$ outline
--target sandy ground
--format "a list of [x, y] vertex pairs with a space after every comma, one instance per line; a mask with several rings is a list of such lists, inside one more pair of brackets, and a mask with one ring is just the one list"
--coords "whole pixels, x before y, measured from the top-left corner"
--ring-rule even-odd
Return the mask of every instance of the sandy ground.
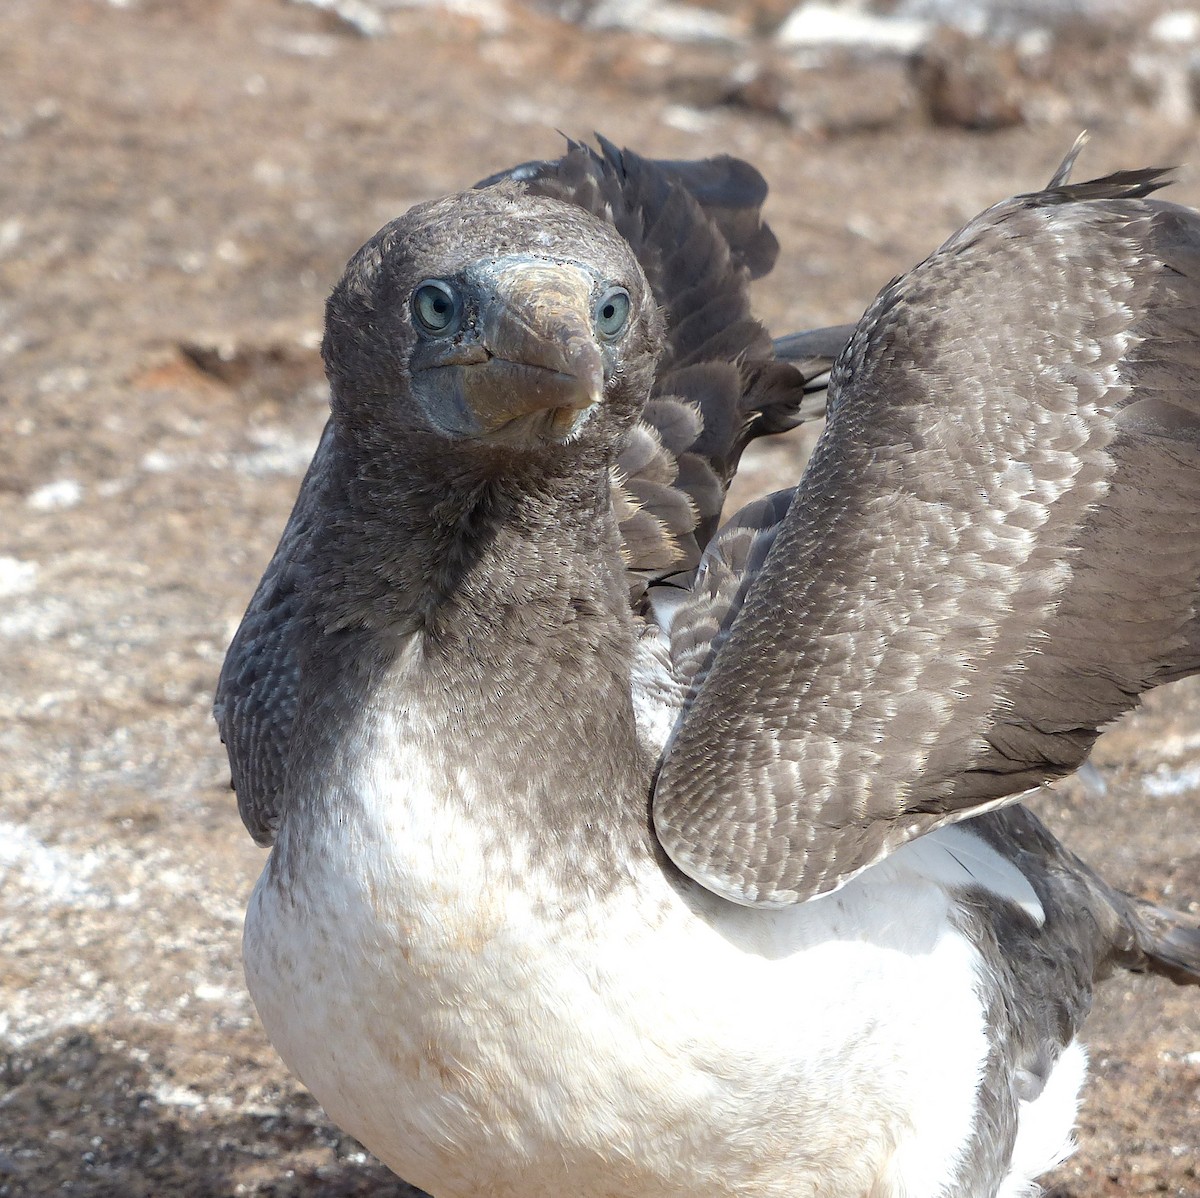
[[[899, 60], [786, 59], [764, 33], [787, 7], [747, 3], [733, 13], [750, 32], [732, 44], [684, 45], [635, 33], [578, 29], [537, 11], [476, 6], [474, 17], [421, 7], [392, 13], [390, 36], [366, 41], [326, 14], [274, 0], [4, 1], [0, 5], [0, 1195], [397, 1195], [410, 1192], [326, 1121], [267, 1045], [243, 989], [238, 955], [241, 911], [264, 858], [241, 829], [208, 706], [224, 648], [277, 536], [322, 420], [326, 395], [315, 352], [324, 296], [352, 249], [407, 205], [561, 145], [554, 129], [607, 136], [660, 157], [730, 151], [753, 159], [773, 183], [770, 216], [785, 248], [779, 268], [757, 291], [762, 314], [777, 331], [855, 318], [879, 287], [989, 202], [1042, 183], [1084, 123], [1093, 130], [1085, 170], [1200, 159], [1187, 45], [1152, 42], [1124, 16], [1099, 26], [1064, 24], [1050, 54], [983, 55], [984, 103], [970, 94], [945, 119], [976, 119], [998, 94], [1017, 125], [988, 134], [930, 124], [937, 84]], [[1200, 995], [1123, 977], [1105, 988], [1088, 1031], [1095, 1071], [1081, 1120], [1081, 1151], [1056, 1179], [1059, 1198], [1154, 1194], [1200, 1197]], [[1069, 843], [1126, 888], [1195, 910], [1200, 891], [1200, 687], [1183, 683], [1105, 736], [1095, 756], [1104, 793], [1073, 782], [1040, 804]], [[798, 468], [797, 447], [782, 445], [753, 460], [745, 487], [781, 486]], [[1186, 171], [1175, 198], [1200, 202], [1198, 178]]]

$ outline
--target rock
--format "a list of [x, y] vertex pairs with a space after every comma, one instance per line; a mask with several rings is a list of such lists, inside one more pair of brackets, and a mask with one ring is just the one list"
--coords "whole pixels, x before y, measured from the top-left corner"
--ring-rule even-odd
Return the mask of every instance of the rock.
[[597, 0], [587, 8], [583, 24], [598, 29], [610, 28], [630, 30], [679, 42], [735, 42], [742, 39], [748, 31], [741, 20], [725, 13], [667, 0]]
[[330, 15], [337, 23], [338, 28], [365, 37], [378, 37], [388, 32], [389, 26], [386, 18], [377, 5], [370, 3], [366, 0], [291, 0], [292, 3], [315, 8]]
[[736, 70], [730, 79], [724, 102], [740, 108], [789, 123], [793, 122], [794, 112], [791, 93], [794, 83], [774, 64], [748, 62]]
[[933, 124], [979, 130], [993, 130], [1020, 124], [1024, 121], [1023, 98], [1024, 89], [1018, 54], [1013, 45], [976, 38], [960, 31], [943, 27], [923, 49], [915, 68], [917, 87]]
[[925, 20], [855, 10], [848, 7], [822, 3], [804, 3], [783, 22], [775, 36], [779, 46], [790, 49], [810, 49], [824, 47], [842, 47], [859, 51], [907, 55], [913, 53], [926, 43], [934, 27]]
[[880, 57], [850, 63], [844, 50], [823, 67], [799, 73], [786, 100], [793, 123], [797, 128], [823, 136], [837, 137], [895, 128], [909, 120], [917, 105], [911, 72], [905, 60], [893, 57]]
[[250, 342], [217, 343], [194, 341], [181, 343], [177, 348], [184, 360], [204, 375], [249, 398], [264, 398], [287, 401], [322, 381], [323, 373], [319, 356], [312, 347], [281, 340], [258, 343]]

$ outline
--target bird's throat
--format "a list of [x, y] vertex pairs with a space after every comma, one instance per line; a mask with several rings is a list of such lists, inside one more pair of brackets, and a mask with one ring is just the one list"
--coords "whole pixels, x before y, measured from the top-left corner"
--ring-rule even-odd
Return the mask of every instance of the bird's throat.
[[[467, 817], [494, 819], [526, 827], [536, 843], [570, 844], [573, 856], [597, 862], [597, 877], [648, 836], [649, 765], [638, 746], [631, 691], [634, 630], [606, 474], [514, 488], [482, 481], [428, 490], [409, 475], [405, 492], [370, 485], [359, 474], [346, 489], [354, 518], [341, 521], [321, 566], [330, 579], [312, 593], [341, 605], [317, 617], [328, 632], [314, 640], [301, 670], [303, 690], [293, 744], [310, 762], [296, 775], [319, 778], [346, 773], [365, 736], [411, 742], [393, 747], [402, 757], [419, 740], [424, 768], [434, 769], [439, 758], [470, 761], [474, 782], [460, 793]], [[356, 713], [349, 723], [322, 710], [330, 695]], [[454, 803], [457, 784], [451, 770], [432, 789]]]

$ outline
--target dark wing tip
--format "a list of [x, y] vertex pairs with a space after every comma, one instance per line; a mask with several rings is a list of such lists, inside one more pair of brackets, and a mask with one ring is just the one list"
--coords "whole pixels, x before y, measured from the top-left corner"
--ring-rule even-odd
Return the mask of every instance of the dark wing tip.
[[594, 209], [592, 189], [581, 185], [587, 177], [604, 192], [606, 175], [620, 192], [647, 183], [647, 170], [688, 193], [724, 237], [734, 261], [757, 279], [770, 272], [778, 256], [779, 244], [769, 225], [762, 220], [760, 210], [768, 192], [767, 182], [759, 170], [746, 161], [725, 154], [698, 160], [649, 159], [620, 147], [597, 131], [594, 135], [597, 148], [564, 135], [567, 149], [559, 159], [532, 160], [492, 174], [473, 185], [478, 189], [512, 181]]
[[1082, 200], [1119, 199], [1136, 199], [1143, 198], [1173, 182], [1173, 178], [1166, 177], [1177, 168], [1173, 166], [1163, 166], [1117, 171], [1105, 176], [1075, 184], [1070, 183], [1070, 175], [1079, 156], [1088, 141], [1088, 134], [1085, 129], [1079, 135], [1043, 190], [1016, 197], [1020, 199], [1037, 199], [1043, 202], [1070, 202]]
[[1127, 170], [1120, 170], [1098, 178], [1078, 183], [1063, 182], [1055, 184], [1053, 180], [1047, 189], [1022, 198], [1036, 199], [1041, 202], [1062, 203], [1097, 200], [1122, 200], [1141, 199], [1171, 184], [1174, 180], [1171, 173], [1178, 168], [1172, 166], [1158, 166]]
[[[791, 428], [812, 413], [810, 380], [823, 375], [846, 336], [812, 336], [798, 361], [774, 352], [768, 335], [750, 311], [748, 280], [768, 273], [777, 258], [778, 242], [760, 212], [769, 187], [761, 173], [749, 163], [727, 155], [689, 161], [646, 158], [596, 133], [591, 144], [567, 139], [565, 153], [557, 160], [524, 163], [481, 181], [482, 187], [505, 182], [584, 208], [616, 228], [639, 259], [656, 297], [669, 315], [667, 343], [644, 422], [664, 436], [663, 453], [641, 453], [650, 444], [642, 437], [620, 465], [623, 480], [626, 544], [632, 570], [652, 569], [652, 575], [694, 567], [700, 550], [717, 526], [726, 488], [746, 443], [755, 437]], [[692, 514], [690, 529], [679, 518], [677, 498], [686, 498]], [[681, 416], [679, 404], [695, 408], [692, 422]], [[682, 440], [675, 434], [687, 425], [690, 435]], [[670, 430], [658, 427], [659, 418], [673, 423]], [[675, 551], [662, 561], [674, 538]]]
[[1167, 176], [1177, 168], [1173, 166], [1160, 166], [1118, 171], [1079, 183], [1071, 184], [1070, 177], [1077, 160], [1090, 138], [1085, 129], [1079, 135], [1043, 189], [1013, 197], [1018, 201], [1036, 201], [1042, 203], [1064, 203], [1086, 200], [1133, 199], [1143, 198], [1175, 181]]

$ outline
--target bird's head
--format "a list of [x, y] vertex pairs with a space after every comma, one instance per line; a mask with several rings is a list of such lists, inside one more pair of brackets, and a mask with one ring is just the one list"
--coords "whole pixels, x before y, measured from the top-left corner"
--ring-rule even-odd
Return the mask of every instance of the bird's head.
[[333, 391], [335, 420], [376, 438], [429, 438], [454, 442], [489, 455], [538, 455], [571, 444], [611, 449], [644, 404], [652, 383], [662, 337], [663, 319], [642, 271], [628, 245], [613, 228], [575, 205], [527, 194], [509, 182], [420, 205], [385, 227], [354, 256], [328, 302], [323, 352]]

